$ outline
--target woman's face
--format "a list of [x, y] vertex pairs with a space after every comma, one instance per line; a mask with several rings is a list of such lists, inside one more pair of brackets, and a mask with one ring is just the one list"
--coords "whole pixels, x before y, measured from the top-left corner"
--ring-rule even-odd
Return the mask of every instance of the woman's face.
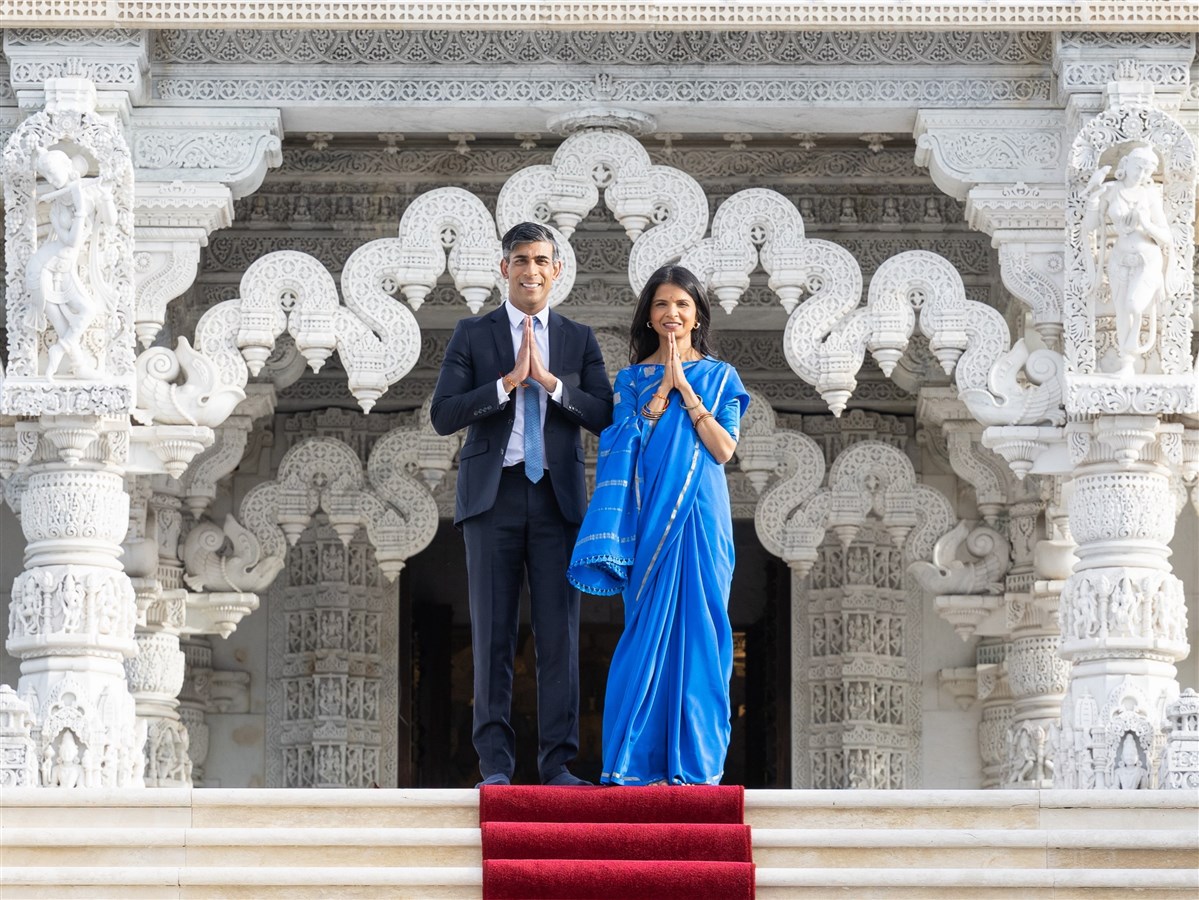
[[1135, 153], [1125, 159], [1126, 180], [1133, 185], [1144, 185], [1150, 182], [1156, 165], [1156, 161]]
[[663, 339], [672, 334], [677, 338], [689, 337], [698, 320], [698, 313], [695, 302], [687, 291], [675, 284], [662, 284], [656, 290], [650, 304], [649, 322], [653, 330]]

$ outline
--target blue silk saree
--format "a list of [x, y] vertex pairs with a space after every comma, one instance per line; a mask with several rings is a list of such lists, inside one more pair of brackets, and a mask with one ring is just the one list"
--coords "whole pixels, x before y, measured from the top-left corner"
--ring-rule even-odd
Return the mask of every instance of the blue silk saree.
[[[575, 546], [568, 577], [581, 591], [601, 595], [624, 594], [625, 625], [610, 666], [603, 714], [603, 783], [638, 785], [656, 782], [717, 784], [721, 779], [731, 731], [729, 687], [732, 669], [732, 636], [727, 607], [734, 563], [731, 511], [724, 469], [701, 443], [676, 394], [656, 424], [639, 413], [661, 382], [663, 366], [639, 364], [622, 370], [615, 381], [614, 423], [601, 434], [595, 490]], [[683, 366], [688, 380], [721, 425], [736, 439], [749, 398], [733, 366], [707, 357]]]

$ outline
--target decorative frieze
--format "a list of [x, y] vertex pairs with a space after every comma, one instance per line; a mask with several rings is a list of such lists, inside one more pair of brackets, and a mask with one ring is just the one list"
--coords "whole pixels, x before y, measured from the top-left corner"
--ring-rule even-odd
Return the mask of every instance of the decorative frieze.
[[407, 27], [430, 25], [485, 30], [534, 26], [552, 33], [558, 29], [597, 30], [643, 28], [691, 27], [706, 30], [733, 28], [751, 31], [804, 30], [893, 30], [990, 27], [997, 29], [1057, 27], [1119, 31], [1133, 26], [1149, 29], [1183, 29], [1195, 21], [1193, 4], [1126, 0], [1089, 8], [1067, 1], [1008, 0], [984, 5], [964, 1], [947, 3], [918, 0], [898, 6], [879, 0], [864, 0], [849, 6], [791, 6], [781, 9], [773, 3], [751, 2], [732, 7], [714, 0], [678, 0], [646, 7], [619, 2], [568, 3], [530, 10], [519, 3], [503, 2], [480, 9], [473, 4], [447, 0], [417, 3], [412, 0], [385, 4], [364, 0], [329, 5], [313, 0], [259, 0], [251, 4], [223, 0], [195, 10], [174, 3], [140, 0], [117, 9], [81, 7], [66, 0], [41, 1], [21, 0], [13, 5], [14, 22], [32, 27], [46, 25], [211, 26], [293, 25], [297, 27], [374, 28], [384, 25]]
[[718, 74], [704, 69], [664, 73], [653, 77], [611, 77], [599, 79], [590, 74], [563, 73], [540, 79], [499, 70], [489, 76], [469, 77], [414, 70], [398, 78], [391, 72], [374, 75], [356, 74], [339, 77], [306, 73], [303, 77], [268, 74], [235, 77], [174, 72], [155, 78], [156, 98], [177, 103], [195, 102], [218, 96], [225, 102], [245, 102], [261, 105], [330, 104], [350, 95], [359, 103], [435, 106], [471, 99], [476, 105], [527, 107], [530, 97], [538, 97], [538, 103], [571, 106], [606, 103], [657, 108], [674, 106], [689, 107], [697, 103], [734, 108], [750, 103], [780, 110], [797, 105], [833, 108], [861, 104], [879, 107], [916, 104], [932, 107], [972, 107], [984, 103], [1006, 104], [1050, 101], [1050, 83], [1048, 77], [995, 75], [990, 77], [934, 75], [878, 78], [874, 73], [830, 77], [798, 70], [792, 75], [765, 77], [749, 69], [733, 69]]
[[762, 65], [920, 65], [985, 64], [1031, 65], [1048, 63], [1052, 49], [1050, 37], [1042, 32], [911, 32], [888, 36], [842, 31], [554, 31], [399, 30], [380, 28], [363, 35], [339, 31], [216, 29], [167, 29], [155, 32], [154, 62], [193, 65], [207, 63], [236, 63], [393, 65], [395, 60], [422, 66], [524, 65], [542, 63], [565, 65]]

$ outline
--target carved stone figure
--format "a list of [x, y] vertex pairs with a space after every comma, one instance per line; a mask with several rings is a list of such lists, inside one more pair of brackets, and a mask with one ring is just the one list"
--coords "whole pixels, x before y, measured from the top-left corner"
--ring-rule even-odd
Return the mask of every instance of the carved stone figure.
[[[1084, 232], [1097, 238], [1093, 254], [1084, 256], [1095, 302], [1101, 297], [1102, 279], [1100, 270], [1106, 273], [1111, 305], [1114, 309], [1119, 367], [1115, 374], [1124, 375], [1133, 373], [1135, 361], [1149, 351], [1156, 341], [1158, 305], [1165, 300], [1166, 278], [1172, 255], [1172, 239], [1160, 187], [1154, 183], [1153, 174], [1159, 164], [1158, 155], [1149, 147], [1137, 146], [1126, 153], [1116, 166], [1114, 180], [1105, 182], [1111, 166], [1098, 168], [1084, 190], [1085, 211], [1083, 222]], [[1148, 319], [1148, 335], [1143, 344], [1140, 338], [1143, 322]]]
[[[65, 357], [70, 362], [74, 376], [89, 377], [95, 374], [95, 366], [82, 345], [87, 331], [106, 307], [102, 254], [95, 228], [97, 220], [107, 225], [115, 224], [117, 214], [112, 194], [99, 180], [81, 177], [87, 165], [83, 156], [70, 157], [63, 150], [47, 150], [38, 155], [35, 168], [51, 189], [38, 197], [39, 202], [48, 202], [49, 234], [30, 258], [26, 271], [26, 286], [33, 300], [33, 313], [39, 323], [44, 319], [55, 330], [56, 340], [47, 350], [46, 376], [55, 377]], [[81, 274], [81, 269], [87, 269], [87, 282]]]
[[56, 753], [48, 747], [47, 758], [49, 765], [49, 785], [57, 787], [72, 788], [83, 785], [84, 768], [81, 762], [79, 746], [72, 731], [68, 730], [63, 731], [59, 739]]
[[1116, 781], [1115, 787], [1122, 790], [1136, 790], [1148, 787], [1148, 771], [1141, 759], [1140, 752], [1135, 735], [1131, 732], [1126, 732], [1121, 741], [1120, 750], [1120, 758], [1116, 765], [1115, 771]]

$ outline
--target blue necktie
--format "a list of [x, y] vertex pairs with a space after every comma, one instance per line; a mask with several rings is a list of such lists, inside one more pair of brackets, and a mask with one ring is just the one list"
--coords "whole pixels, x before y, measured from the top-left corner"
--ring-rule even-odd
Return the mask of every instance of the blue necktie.
[[523, 388], [524, 418], [523, 426], [525, 459], [524, 463], [526, 476], [533, 483], [539, 482], [544, 473], [543, 449], [540, 416], [539, 389], [534, 383]]

